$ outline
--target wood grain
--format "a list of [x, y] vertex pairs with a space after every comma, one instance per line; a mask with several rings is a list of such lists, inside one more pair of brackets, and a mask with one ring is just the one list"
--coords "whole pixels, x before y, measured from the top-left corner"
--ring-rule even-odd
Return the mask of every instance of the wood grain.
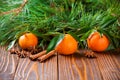
[[[108, 53], [99, 54], [99, 58], [98, 56], [97, 61], [100, 71], [101, 71], [101, 76], [103, 76], [103, 79], [106, 80], [120, 80], [120, 62], [119, 64], [120, 59], [120, 55], [119, 54], [115, 55], [114, 53], [108, 52], [110, 53], [106, 52]], [[116, 57], [119, 56], [119, 60], [118, 58], [114, 58]]]
[[57, 80], [57, 56], [55, 56], [51, 57], [51, 58], [46, 60], [45, 62], [41, 63], [37, 61], [31, 61], [31, 60], [27, 58], [22, 58], [24, 59], [21, 58], [19, 62], [15, 76], [15, 78], [13, 79], [18, 80]]
[[17, 66], [19, 58], [18, 59], [17, 55], [12, 54], [12, 55], [8, 52], [6, 51], [6, 47], [0, 47], [0, 80], [13, 80], [14, 78], [15, 73]]
[[66, 56], [62, 55], [53, 56], [48, 59], [45, 61], [41, 63], [37, 61], [32, 61], [28, 58], [18, 58], [16, 54], [10, 54], [10, 53], [6, 51], [6, 47], [0, 47], [0, 80], [120, 80], [120, 52], [112, 51], [101, 53], [97, 53], [97, 58], [87, 58], [82, 54], [78, 54], [76, 53], [73, 55]]
[[113, 52], [112, 55], [109, 51], [109, 53], [105, 52], [107, 53], [99, 53], [97, 54], [97, 58], [92, 58], [94, 59], [87, 58], [82, 55], [78, 54], [75, 54], [71, 56], [67, 56], [59, 55], [58, 58], [58, 64], [59, 76], [59, 80], [120, 80], [120, 55], [118, 54], [115, 55]]

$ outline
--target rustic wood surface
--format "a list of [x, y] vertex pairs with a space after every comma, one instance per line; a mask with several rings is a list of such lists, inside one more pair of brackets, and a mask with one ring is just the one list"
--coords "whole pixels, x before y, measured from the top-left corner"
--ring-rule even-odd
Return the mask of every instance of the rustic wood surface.
[[7, 52], [5, 47], [0, 47], [0, 80], [120, 80], [120, 53], [118, 52], [112, 51], [101, 53], [97, 53], [97, 58], [87, 58], [81, 53], [82, 54], [77, 54], [77, 53], [73, 55], [67, 56], [59, 55], [53, 56], [45, 61], [41, 63], [37, 61], [32, 61], [28, 58], [18, 58], [17, 55], [13, 54], [9, 54], [11, 53]]

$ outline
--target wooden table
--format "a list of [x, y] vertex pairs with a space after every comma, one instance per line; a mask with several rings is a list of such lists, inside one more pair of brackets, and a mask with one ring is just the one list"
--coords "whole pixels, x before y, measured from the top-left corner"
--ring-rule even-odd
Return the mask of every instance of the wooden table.
[[46, 60], [45, 62], [41, 63], [37, 61], [32, 61], [28, 58], [18, 58], [17, 55], [13, 54], [11, 54], [5, 50], [5, 47], [0, 47], [0, 80], [120, 80], [120, 54], [115, 52], [111, 52], [99, 53], [97, 54], [97, 58], [90, 59], [85, 57], [81, 54], [76, 54], [68, 56], [59, 55], [55, 56], [52, 57]]

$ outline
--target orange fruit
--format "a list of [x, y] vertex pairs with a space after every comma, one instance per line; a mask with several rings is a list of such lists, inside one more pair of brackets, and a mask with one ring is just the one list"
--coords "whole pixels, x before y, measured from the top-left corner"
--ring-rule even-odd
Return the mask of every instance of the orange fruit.
[[30, 49], [35, 47], [35, 45], [36, 47], [38, 43], [38, 39], [34, 34], [30, 33], [25, 33], [24, 35], [20, 36], [19, 40], [19, 44], [22, 49]]
[[94, 33], [90, 35], [87, 39], [87, 43], [89, 48], [94, 51], [100, 52], [106, 50], [108, 48], [109, 44], [109, 40], [103, 33], [101, 36], [99, 32], [94, 32]]
[[57, 46], [55, 49], [59, 54], [62, 54], [67, 55], [72, 54], [77, 51], [78, 44], [76, 40], [69, 34], [65, 34], [64, 38], [63, 39]]

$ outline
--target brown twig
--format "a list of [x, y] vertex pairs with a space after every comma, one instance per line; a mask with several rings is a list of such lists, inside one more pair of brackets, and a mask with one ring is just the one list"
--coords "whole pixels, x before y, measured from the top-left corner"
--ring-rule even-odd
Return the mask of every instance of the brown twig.
[[43, 51], [33, 55], [30, 55], [29, 58], [33, 60], [44, 55], [46, 52], [46, 50]]
[[55, 52], [57, 51], [53, 50], [48, 53], [38, 58], [38, 61], [42, 62], [43, 61], [55, 54]]
[[3, 15], [12, 13], [16, 13], [17, 16], [22, 10], [25, 5], [28, 1], [27, 0], [23, 0], [23, 2], [20, 6], [19, 8], [16, 8], [6, 12], [2, 12], [0, 15]]

